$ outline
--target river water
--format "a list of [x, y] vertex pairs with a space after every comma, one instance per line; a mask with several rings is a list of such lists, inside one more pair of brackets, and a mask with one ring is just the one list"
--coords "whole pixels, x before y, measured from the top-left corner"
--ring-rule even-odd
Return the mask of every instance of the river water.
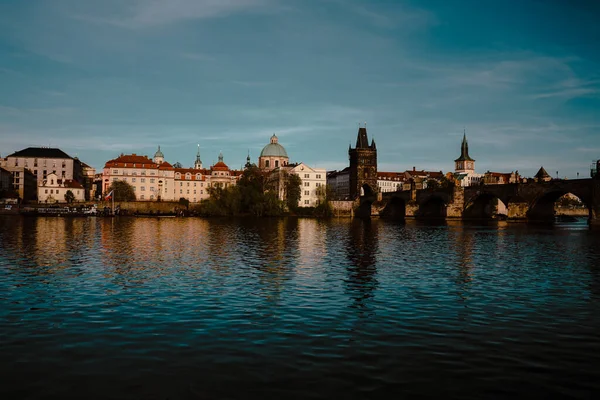
[[547, 226], [499, 224], [489, 225], [395, 223], [386, 221], [290, 219], [62, 218], [0, 216], [0, 398], [223, 399], [227, 398], [328, 399], [409, 398], [434, 395], [446, 398], [501, 398], [517, 396], [591, 398], [600, 393], [600, 235], [582, 223]]

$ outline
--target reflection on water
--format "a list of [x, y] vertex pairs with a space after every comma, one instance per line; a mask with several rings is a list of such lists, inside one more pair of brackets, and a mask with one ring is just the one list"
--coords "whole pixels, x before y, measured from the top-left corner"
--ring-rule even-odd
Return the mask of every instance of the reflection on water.
[[175, 399], [264, 397], [269, 398], [333, 398], [412, 397], [423, 395], [462, 398], [506, 397], [514, 395], [588, 397], [600, 390], [600, 375], [595, 365], [600, 364], [600, 254], [598, 233], [576, 224], [546, 227], [498, 223], [493, 225], [398, 223], [376, 220], [246, 219], [113, 218], [34, 218], [0, 217], [0, 345], [2, 350], [0, 395], [4, 398], [128, 398]]

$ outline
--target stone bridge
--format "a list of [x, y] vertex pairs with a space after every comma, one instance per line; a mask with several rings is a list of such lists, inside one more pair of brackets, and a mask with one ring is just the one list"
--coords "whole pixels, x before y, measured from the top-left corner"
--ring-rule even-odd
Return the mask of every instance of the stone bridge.
[[432, 190], [428, 189], [391, 192], [381, 194], [371, 193], [360, 198], [360, 204], [356, 215], [364, 217], [374, 215], [392, 218], [424, 218], [473, 219], [492, 218], [493, 212], [499, 199], [507, 209], [507, 219], [511, 221], [554, 221], [554, 202], [565, 194], [570, 193], [578, 197], [589, 210], [589, 223], [600, 226], [600, 179], [580, 179], [576, 180], [555, 180], [548, 182], [519, 183], [500, 185], [483, 185]]

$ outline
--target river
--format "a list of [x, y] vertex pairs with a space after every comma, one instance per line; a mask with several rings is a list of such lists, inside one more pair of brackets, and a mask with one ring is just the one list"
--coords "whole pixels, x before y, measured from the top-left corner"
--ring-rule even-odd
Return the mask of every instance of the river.
[[136, 218], [77, 218], [0, 216], [0, 346], [1, 398], [214, 399], [234, 398], [323, 399], [411, 398], [421, 396], [439, 396], [445, 398], [507, 398], [516, 396], [590, 398], [600, 394], [600, 235], [581, 222], [549, 226], [497, 223], [493, 225], [400, 223], [376, 220]]

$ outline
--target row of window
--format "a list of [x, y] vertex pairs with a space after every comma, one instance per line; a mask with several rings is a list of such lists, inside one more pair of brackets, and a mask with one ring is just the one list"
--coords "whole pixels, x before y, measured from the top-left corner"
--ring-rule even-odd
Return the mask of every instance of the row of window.
[[[305, 180], [306, 179], [310, 179], [310, 174], [306, 173], [304, 175]], [[315, 178], [317, 179], [321, 179], [321, 174], [316, 174]]]
[[[19, 166], [19, 159], [15, 159], [14, 164], [15, 168]], [[38, 163], [37, 159], [34, 159], [33, 167], [35, 168], [38, 167]], [[28, 168], [28, 161], [26, 158], [24, 161], [24, 167]], [[42, 166], [45, 167], [47, 166], [47, 161], [45, 160], [43, 160], [43, 162]], [[63, 161], [62, 163], [62, 167], [63, 169], [66, 168], [66, 162]], [[56, 161], [52, 161], [53, 166], [51, 167], [56, 168]]]

